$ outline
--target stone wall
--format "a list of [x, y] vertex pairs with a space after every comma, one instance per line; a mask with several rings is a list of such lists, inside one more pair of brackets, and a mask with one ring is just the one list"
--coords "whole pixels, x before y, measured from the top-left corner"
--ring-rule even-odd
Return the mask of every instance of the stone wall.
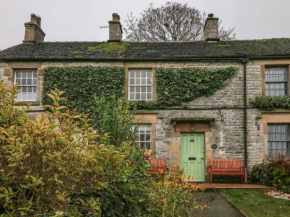
[[[199, 98], [186, 104], [188, 109], [184, 109], [176, 107], [170, 108], [173, 110], [165, 110], [159, 111], [159, 118], [156, 125], [156, 147], [157, 157], [163, 157], [167, 159], [172, 166], [179, 161], [179, 156], [176, 156], [177, 149], [180, 147], [180, 135], [171, 133], [175, 131], [174, 125], [171, 121], [171, 118], [182, 117], [186, 117], [215, 118], [215, 120], [211, 125], [211, 132], [205, 132], [205, 159], [213, 158], [244, 159], [244, 127], [243, 94], [244, 90], [243, 83], [243, 65], [239, 63], [226, 62], [198, 63], [187, 62], [183, 63], [177, 63], [159, 62], [156, 67], [201, 67], [212, 68], [234, 66], [239, 68], [238, 74], [230, 81], [224, 89], [218, 90], [213, 96]], [[264, 158], [263, 129], [257, 127], [257, 118], [260, 113], [258, 109], [248, 109], [248, 119], [247, 123], [248, 131], [248, 164], [250, 168], [255, 164], [262, 162]], [[248, 62], [247, 71], [248, 99], [262, 93], [261, 68], [260, 64], [256, 61]], [[215, 144], [219, 147], [213, 151], [210, 146], [211, 144]]]

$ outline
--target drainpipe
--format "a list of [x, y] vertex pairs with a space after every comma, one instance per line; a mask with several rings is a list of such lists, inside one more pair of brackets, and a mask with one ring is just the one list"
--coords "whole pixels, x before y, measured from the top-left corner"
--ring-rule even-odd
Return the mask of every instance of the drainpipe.
[[243, 65], [244, 77], [244, 163], [246, 167], [248, 163], [248, 155], [247, 138], [247, 64], [249, 60], [248, 58], [242, 58], [241, 61]]

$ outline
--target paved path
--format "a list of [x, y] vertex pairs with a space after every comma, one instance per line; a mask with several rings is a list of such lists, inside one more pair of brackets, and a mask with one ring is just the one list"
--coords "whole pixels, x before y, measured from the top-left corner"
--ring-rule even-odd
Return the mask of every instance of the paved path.
[[201, 209], [199, 208], [194, 211], [193, 216], [198, 217], [241, 217], [245, 216], [243, 215], [230, 204], [227, 199], [220, 194], [216, 192], [194, 192], [194, 197], [198, 200], [198, 204], [202, 205], [206, 204], [211, 208], [205, 209]]
[[210, 189], [257, 189], [268, 190], [272, 190], [275, 188], [267, 186], [263, 185], [251, 184], [241, 184], [237, 183], [233, 184], [221, 183], [202, 183], [197, 185], [201, 188]]

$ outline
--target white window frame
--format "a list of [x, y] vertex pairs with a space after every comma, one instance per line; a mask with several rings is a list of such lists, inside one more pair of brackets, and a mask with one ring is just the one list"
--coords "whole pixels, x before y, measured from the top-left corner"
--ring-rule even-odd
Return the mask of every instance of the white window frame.
[[[151, 69], [129, 69], [128, 74], [128, 100], [135, 101], [152, 101], [153, 99], [153, 76], [153, 70]], [[141, 72], [146, 72], [146, 76], [145, 79], [146, 83], [145, 84], [141, 84], [142, 76], [140, 76], [140, 84], [137, 84], [136, 81], [136, 76], [137, 72], [143, 73]], [[150, 79], [150, 78], [147, 77], [148, 73], [149, 72], [151, 73], [151, 84], [148, 84], [148, 79]], [[134, 73], [134, 84], [131, 84], [131, 73]], [[136, 94], [137, 94], [140, 93], [140, 99], [136, 99]], [[140, 87], [140, 92], [136, 92], [136, 89]], [[135, 88], [133, 92], [130, 91], [131, 87]], [[143, 86], [144, 89], [145, 88], [146, 91], [144, 92], [141, 91]], [[142, 94], [145, 94], [145, 99], [142, 99]], [[152, 88], [150, 92], [148, 92], [148, 87]], [[131, 94], [132, 92], [134, 95], [134, 97], [132, 99]], [[148, 94], [151, 94], [151, 97], [148, 97]]]
[[[33, 90], [35, 87], [36, 91], [35, 92], [31, 92], [31, 93], [35, 93], [35, 99], [30, 99], [18, 98], [21, 93], [18, 93], [17, 96], [16, 100], [18, 101], [31, 102], [36, 102], [37, 100], [37, 89], [38, 85], [37, 70], [35, 69], [16, 69], [14, 73], [14, 84], [18, 83], [17, 82], [17, 75], [18, 73], [27, 72], [31, 72], [32, 74], [32, 81], [31, 85], [28, 85], [26, 81], [26, 83], [25, 85], [21, 84], [22, 85], [17, 84], [17, 89], [19, 89], [19, 87], [32, 87]], [[36, 80], [36, 84], [33, 83], [34, 78]], [[34, 73], [36, 73], [36, 78], [34, 77]], [[21, 75], [21, 81], [22, 79], [22, 73]], [[27, 81], [27, 79], [25, 80]]]
[[[144, 149], [148, 150], [152, 149], [152, 129], [151, 124], [145, 124], [141, 123], [143, 124], [134, 124], [132, 128], [134, 130], [135, 127], [139, 127], [138, 128], [136, 135], [135, 143], [137, 144], [139, 148], [144, 148]], [[145, 126], [145, 133], [143, 133], [144, 137], [144, 139], [140, 138], [143, 136], [141, 136], [142, 134], [140, 133], [142, 128], [144, 129]], [[144, 147], [141, 146], [142, 143], [145, 144]], [[147, 146], [146, 144], [149, 144], [149, 147], [145, 147]], [[149, 140], [147, 137], [149, 135]], [[149, 133], [148, 132], [149, 130]]]

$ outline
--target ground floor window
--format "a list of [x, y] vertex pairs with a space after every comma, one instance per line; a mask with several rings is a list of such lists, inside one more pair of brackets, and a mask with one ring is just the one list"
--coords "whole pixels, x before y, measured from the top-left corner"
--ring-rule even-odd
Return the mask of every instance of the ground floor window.
[[137, 145], [141, 148], [147, 149], [151, 149], [151, 124], [140, 124], [138, 125], [134, 125], [133, 128], [138, 127], [137, 133], [136, 135], [136, 139], [135, 141]]
[[283, 154], [290, 153], [290, 125], [288, 124], [272, 124], [268, 125], [268, 153], [269, 155], [273, 155], [278, 153]]

